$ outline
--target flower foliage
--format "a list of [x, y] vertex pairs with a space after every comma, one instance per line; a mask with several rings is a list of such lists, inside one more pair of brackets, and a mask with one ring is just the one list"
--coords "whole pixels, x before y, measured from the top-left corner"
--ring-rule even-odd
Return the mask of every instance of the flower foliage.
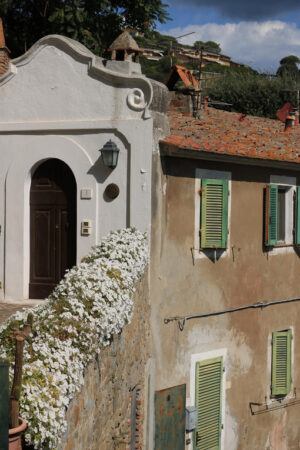
[[148, 249], [145, 235], [133, 229], [124, 229], [110, 234], [100, 245], [94, 247], [89, 255], [77, 266], [68, 271], [65, 276], [44, 304], [14, 314], [0, 328], [0, 358], [9, 359], [13, 363], [14, 348], [13, 329], [24, 325], [29, 311], [33, 314], [32, 332], [26, 341], [24, 349], [23, 382], [20, 404], [21, 415], [28, 421], [28, 429], [24, 439], [36, 449], [56, 448], [60, 438], [66, 429], [65, 413], [70, 402], [83, 383], [84, 370], [93, 359], [101, 347], [109, 344], [113, 334], [121, 332], [122, 328], [131, 320], [133, 309], [132, 297], [135, 283], [142, 275], [148, 260]]

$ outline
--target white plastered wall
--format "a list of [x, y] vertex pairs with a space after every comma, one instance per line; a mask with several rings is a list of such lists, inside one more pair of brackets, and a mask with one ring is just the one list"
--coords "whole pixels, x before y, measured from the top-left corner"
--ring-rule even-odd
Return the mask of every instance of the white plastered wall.
[[[0, 176], [0, 222], [2, 233], [0, 237], [0, 299], [20, 301], [28, 298], [28, 291], [30, 260], [29, 255], [29, 197], [32, 174], [39, 164], [50, 158], [56, 158], [66, 163], [74, 174], [77, 186], [77, 263], [89, 252], [90, 248], [111, 231], [132, 225], [143, 231], [150, 231], [151, 166], [153, 122], [147, 109], [152, 97], [152, 86], [144, 76], [135, 73], [107, 70], [99, 59], [78, 43], [59, 36], [50, 36], [40, 40], [27, 54], [13, 61], [9, 72], [0, 79], [0, 155], [1, 159]], [[100, 150], [110, 138], [120, 149], [118, 165], [114, 170], [106, 168], [102, 163]], [[120, 189], [120, 195], [110, 202], [103, 192], [109, 183], [116, 183]], [[90, 236], [81, 236], [80, 225], [85, 218], [92, 221], [92, 231]], [[92, 199], [81, 199], [80, 190], [89, 187], [92, 191]]]
[[[58, 136], [44, 136], [29, 140], [25, 147], [19, 149], [20, 154], [26, 153], [26, 158], [15, 158], [9, 168], [6, 181], [6, 207], [5, 230], [5, 291], [7, 299], [17, 299], [28, 298], [29, 270], [29, 194], [32, 174], [40, 163], [51, 158], [56, 158], [65, 162], [71, 169], [76, 179], [77, 187], [84, 186], [91, 186], [95, 193], [94, 197], [87, 202], [79, 201], [80, 193], [77, 188], [77, 218], [90, 218], [96, 225], [97, 209], [97, 188], [95, 178], [87, 174], [92, 163], [91, 159], [84, 149], [70, 139]], [[96, 230], [94, 229], [90, 236], [80, 236], [80, 221], [77, 219], [77, 262], [85, 253], [87, 248], [96, 243]], [[19, 283], [19, 279], [24, 281]]]

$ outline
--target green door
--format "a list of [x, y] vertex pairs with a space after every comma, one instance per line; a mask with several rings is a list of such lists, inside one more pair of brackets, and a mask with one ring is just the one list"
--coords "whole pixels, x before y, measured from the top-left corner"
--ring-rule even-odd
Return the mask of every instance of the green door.
[[223, 364], [222, 357], [218, 357], [196, 363], [196, 378], [195, 382], [196, 392], [195, 404], [198, 412], [197, 425], [194, 435], [194, 450], [219, 450], [221, 445], [222, 413], [221, 409], [222, 403], [222, 384]]
[[155, 450], [184, 450], [185, 446], [185, 417], [186, 395], [186, 386], [185, 384], [158, 391], [156, 391], [155, 396]]

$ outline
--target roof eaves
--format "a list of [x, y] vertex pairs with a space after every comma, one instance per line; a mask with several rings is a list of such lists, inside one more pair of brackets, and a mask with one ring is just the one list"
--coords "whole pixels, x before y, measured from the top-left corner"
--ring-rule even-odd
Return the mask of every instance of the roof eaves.
[[199, 148], [188, 148], [173, 144], [170, 143], [165, 140], [160, 140], [160, 153], [162, 156], [166, 156], [189, 159], [196, 159], [222, 162], [245, 165], [269, 167], [284, 168], [292, 170], [300, 170], [300, 163], [295, 161], [287, 161], [276, 159], [266, 159], [251, 157], [244, 155], [245, 156], [231, 155], [219, 152], [217, 149], [211, 149], [211, 151], [203, 150], [199, 144]]

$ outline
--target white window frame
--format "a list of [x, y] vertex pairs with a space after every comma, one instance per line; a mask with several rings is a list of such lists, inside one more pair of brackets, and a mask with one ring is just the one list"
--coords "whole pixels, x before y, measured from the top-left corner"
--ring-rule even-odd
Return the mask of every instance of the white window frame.
[[[223, 258], [230, 255], [230, 230], [231, 208], [231, 178], [232, 176], [231, 172], [225, 171], [219, 171], [215, 170], [207, 169], [196, 168], [195, 173], [195, 217], [194, 240], [194, 249], [193, 254], [195, 259], [207, 258], [207, 257], [216, 259]], [[200, 228], [201, 206], [201, 198], [200, 194], [201, 188], [201, 179], [207, 179], [228, 180], [228, 230], [229, 232], [227, 242], [227, 249], [208, 249], [200, 250]]]
[[[227, 367], [227, 349], [225, 348], [194, 354], [191, 355], [190, 382], [190, 398], [186, 400], [189, 406], [195, 406], [195, 402], [196, 388], [195, 384], [196, 370], [196, 363], [199, 362], [218, 357], [223, 357], [223, 367]], [[221, 433], [221, 450], [225, 450], [225, 415], [226, 397], [225, 399], [226, 391], [226, 369], [222, 376], [222, 396], [221, 419], [223, 426]], [[190, 433], [191, 439], [191, 443], [187, 446], [187, 450], [194, 450], [194, 445], [193, 432]]]
[[275, 402], [279, 401], [277, 397], [272, 397], [271, 386], [272, 378], [272, 346], [273, 332], [278, 332], [287, 330], [291, 330], [292, 335], [291, 344], [291, 374], [292, 378], [291, 387], [291, 391], [286, 395], [285, 395], [283, 399], [286, 400], [290, 399], [294, 397], [294, 365], [295, 367], [294, 344], [295, 330], [294, 326], [290, 326], [284, 327], [284, 326], [277, 329], [272, 330], [268, 335], [267, 361], [268, 367], [267, 371], [266, 390], [265, 398], [268, 399], [267, 404], [268, 406]]
[[296, 177], [292, 177], [279, 175], [270, 175], [270, 184], [274, 184], [285, 189], [286, 190], [285, 213], [285, 238], [283, 242], [278, 241], [277, 245], [271, 249], [271, 254], [276, 254], [284, 252], [293, 251], [294, 239], [293, 231], [294, 229], [294, 194], [296, 191], [296, 186], [297, 182]]

